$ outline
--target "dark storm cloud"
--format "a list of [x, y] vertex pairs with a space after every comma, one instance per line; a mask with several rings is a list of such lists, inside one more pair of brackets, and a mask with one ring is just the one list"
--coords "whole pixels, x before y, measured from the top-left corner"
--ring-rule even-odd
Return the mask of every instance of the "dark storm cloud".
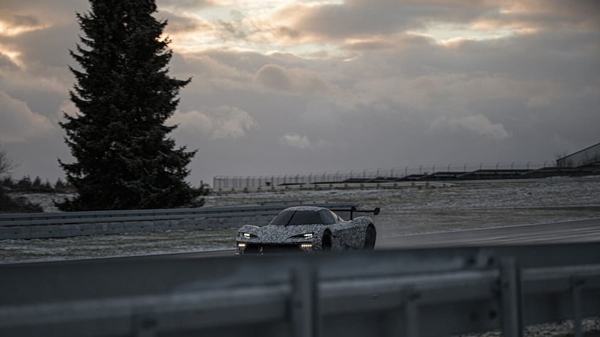
[[268, 88], [279, 90], [287, 91], [292, 90], [292, 81], [284, 68], [275, 65], [269, 64], [271, 65], [266, 65], [262, 68], [259, 71], [256, 75], [256, 82]]
[[29, 15], [23, 15], [13, 14], [6, 10], [0, 10], [0, 20], [5, 22], [5, 24], [9, 25], [15, 28], [33, 28], [37, 27], [40, 23], [37, 17]]
[[[215, 1], [158, 1], [158, 17], [169, 21], [166, 31], [178, 45], [185, 35], [215, 33], [215, 45], [187, 42], [185, 52], [175, 49], [169, 73], [176, 78], [194, 78], [181, 92], [181, 102], [174, 120], [182, 126], [173, 134], [179, 144], [200, 150], [191, 165], [191, 181], [209, 180], [216, 175], [268, 175], [436, 164], [554, 160], [554, 153], [576, 150], [598, 142], [597, 130], [600, 101], [600, 38], [597, 24], [598, 10], [597, 1], [402, 1], [349, 0], [340, 5], [288, 5], [263, 20], [244, 13], [232, 16], [232, 20], [210, 21], [195, 10], [219, 6]], [[12, 14], [27, 17], [45, 27], [13, 37], [2, 36], [0, 44], [20, 53], [16, 63], [5, 55], [0, 57], [0, 96], [15, 118], [3, 119], [3, 125], [14, 125], [7, 148], [23, 164], [17, 174], [48, 174], [51, 178], [61, 174], [54, 158], [68, 159], [68, 152], [56, 123], [58, 110], [69, 109], [67, 92], [74, 82], [66, 65], [76, 65], [67, 53], [78, 41], [79, 30], [73, 13], [87, 10], [87, 1], [25, 1], [2, 7]], [[502, 39], [462, 39], [441, 43], [433, 37], [415, 35], [406, 31], [432, 27], [433, 22], [475, 28], [480, 32], [514, 29]]]
[[475, 42], [468, 42], [459, 48], [464, 52], [459, 55], [466, 58], [451, 58], [452, 64], [447, 64], [450, 67], [461, 64], [455, 71], [482, 70], [497, 72], [508, 72], [518, 78], [526, 78], [530, 80], [538, 80], [543, 79], [561, 82], [578, 83], [593, 81], [597, 83], [600, 76], [600, 70], [597, 66], [597, 61], [600, 56], [600, 32], [579, 32], [567, 31], [551, 32], [543, 31], [537, 34], [527, 34], [510, 38], [489, 41]]
[[75, 50], [77, 42], [79, 44], [78, 33], [78, 26], [74, 21], [70, 24], [53, 26], [45, 29], [28, 32], [12, 38], [9, 43], [22, 53], [20, 59], [31, 69], [38, 65], [42, 65], [45, 67], [61, 67], [67, 70], [67, 65], [75, 63], [69, 54], [69, 50]]
[[344, 49], [356, 51], [366, 51], [382, 49], [386, 49], [393, 48], [394, 45], [386, 41], [378, 40], [371, 40], [373, 41], [353, 42], [349, 43], [344, 46]]
[[29, 138], [35, 137], [50, 133], [54, 127], [48, 119], [31, 111], [25, 102], [16, 99], [1, 91], [0, 92], [0, 105], [2, 108], [2, 112], [0, 115], [0, 142], [12, 143], [19, 142], [25, 142]]
[[425, 29], [439, 23], [472, 26], [483, 31], [494, 29], [553, 29], [568, 28], [597, 30], [600, 26], [600, 2], [593, 0], [562, 1], [558, 0], [546, 1], [539, 0], [519, 1], [472, 1], [468, 0], [448, 1], [437, 0], [421, 1], [384, 1], [358, 0], [356, 1], [347, 1], [342, 4], [313, 5], [293, 4], [284, 7], [274, 14], [273, 19], [282, 23], [273, 27], [283, 27], [294, 32], [296, 37], [312, 40], [346, 39], [391, 34], [404, 31]]
[[0, 89], [8, 93], [13, 97], [26, 102], [33, 111], [54, 120], [58, 119], [61, 104], [68, 99], [68, 91], [73, 83], [73, 78], [68, 68], [69, 64], [75, 67], [76, 63], [69, 55], [69, 49], [75, 49], [75, 45], [78, 41], [77, 34], [77, 26], [74, 22], [67, 25], [59, 25], [40, 30], [30, 31], [5, 40], [10, 48], [20, 52], [18, 59], [22, 65], [18, 71], [13, 66], [13, 71], [0, 73]]
[[16, 70], [19, 68], [18, 67], [8, 56], [1, 54], [0, 55], [0, 70]]
[[266, 55], [252, 51], [237, 51], [218, 49], [210, 49], [201, 52], [193, 53], [188, 53], [180, 57], [176, 56], [172, 61], [180, 67], [191, 70], [191, 71], [202, 75], [231, 77], [248, 76], [248, 79], [266, 64], [275, 63], [286, 66], [294, 66], [298, 67], [310, 63], [305, 60], [297, 57], [279, 53], [271, 55]]
[[157, 4], [159, 8], [166, 8], [172, 10], [186, 10], [191, 11], [198, 10], [203, 8], [208, 7], [213, 5], [213, 1], [207, 0], [157, 0]]
[[159, 11], [156, 17], [162, 20], [167, 20], [166, 32], [170, 34], [179, 33], [186, 33], [204, 30], [211, 29], [211, 26], [202, 21], [195, 17], [183, 16], [175, 12], [167, 11]]
[[530, 26], [538, 28], [555, 29], [567, 28], [588, 29], [596, 29], [600, 28], [600, 22], [597, 17], [600, 17], [600, 2], [593, 0], [575, 0], [571, 1], [551, 0], [530, 0], [526, 1], [515, 1], [508, 4], [515, 9], [503, 14], [495, 23], [503, 25]]
[[255, 82], [267, 88], [274, 90], [299, 94], [304, 95], [322, 95], [333, 94], [337, 92], [339, 88], [335, 87], [316, 72], [303, 69], [287, 69], [277, 65], [269, 64], [263, 67], [255, 74], [254, 79]]
[[310, 36], [314, 39], [337, 39], [395, 33], [401, 31], [425, 28], [430, 23], [438, 21], [453, 23], [464, 23], [498, 11], [500, 6], [482, 1], [452, 1], [448, 2], [436, 1], [406, 1], [402, 2], [394, 1], [352, 1], [342, 4], [330, 4], [314, 6], [310, 6], [299, 4], [291, 4], [278, 11], [274, 16], [278, 20], [284, 21], [288, 20], [292, 22], [287, 28], [297, 32], [302, 36]]
[[41, 1], [37, 0], [33, 1], [3, 0], [0, 3], [0, 12], [10, 12], [12, 16], [26, 17], [28, 22], [36, 22], [42, 25], [46, 25], [63, 24], [72, 21], [76, 12], [84, 12], [88, 10], [90, 6], [88, 1], [74, 0]]

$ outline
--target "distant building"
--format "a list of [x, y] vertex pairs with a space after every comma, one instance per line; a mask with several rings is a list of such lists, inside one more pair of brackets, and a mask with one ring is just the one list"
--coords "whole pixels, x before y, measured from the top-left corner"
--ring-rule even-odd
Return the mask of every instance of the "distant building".
[[558, 159], [556, 163], [558, 167], [577, 167], [587, 165], [596, 162], [600, 162], [600, 143], [589, 147], [579, 151]]

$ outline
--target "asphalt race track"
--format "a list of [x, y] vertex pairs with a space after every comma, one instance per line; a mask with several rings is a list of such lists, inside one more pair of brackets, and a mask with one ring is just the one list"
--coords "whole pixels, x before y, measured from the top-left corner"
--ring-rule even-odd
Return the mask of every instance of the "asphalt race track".
[[[445, 232], [426, 233], [394, 236], [390, 237], [378, 237], [375, 249], [380, 250], [386, 249], [455, 247], [460, 246], [518, 245], [564, 243], [600, 242], [600, 218], [543, 224], [511, 226], [469, 230], [457, 230]], [[83, 260], [96, 260], [105, 259], [116, 260], [123, 259], [144, 261], [150, 259], [188, 259], [232, 256], [236, 253], [234, 249], [219, 250], [185, 253], [128, 256], [122, 257], [87, 258]], [[65, 264], [82, 259], [59, 261], [32, 261], [23, 263], [48, 263]]]
[[562, 243], [589, 242], [600, 241], [600, 218], [593, 219], [543, 224], [512, 226], [470, 230], [408, 235], [380, 238], [377, 243], [376, 249], [420, 248], [425, 247], [502, 245], [537, 244]]
[[[406, 235], [391, 237], [378, 238], [375, 249], [391, 249], [416, 248], [470, 246], [502, 245], [537, 244], [587, 242], [600, 242], [600, 218], [545, 224], [525, 225], [469, 230], [462, 230], [422, 234]], [[234, 250], [224, 250], [220, 251], [161, 255], [173, 257], [174, 255], [184, 258], [227, 256], [234, 254]]]

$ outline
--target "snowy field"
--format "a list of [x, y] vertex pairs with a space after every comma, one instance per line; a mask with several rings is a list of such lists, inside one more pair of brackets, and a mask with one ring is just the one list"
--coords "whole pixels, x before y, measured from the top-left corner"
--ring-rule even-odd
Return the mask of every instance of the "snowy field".
[[[567, 206], [600, 206], [600, 176], [579, 178], [555, 178], [521, 181], [505, 181], [459, 182], [443, 188], [424, 188], [410, 187], [399, 189], [373, 190], [337, 190], [243, 193], [206, 197], [206, 206], [220, 206], [273, 201], [349, 201], [361, 203], [362, 207], [381, 207], [381, 213], [374, 218], [379, 237], [395, 236], [405, 234], [544, 223], [599, 217], [599, 210], [571, 210]], [[171, 253], [226, 249], [233, 249], [236, 227], [226, 230], [170, 231], [164, 232], [82, 237], [60, 239], [0, 240], [0, 262], [39, 261]], [[36, 194], [27, 197], [40, 204], [48, 211], [56, 211], [52, 205], [52, 198], [59, 199], [63, 197]]]

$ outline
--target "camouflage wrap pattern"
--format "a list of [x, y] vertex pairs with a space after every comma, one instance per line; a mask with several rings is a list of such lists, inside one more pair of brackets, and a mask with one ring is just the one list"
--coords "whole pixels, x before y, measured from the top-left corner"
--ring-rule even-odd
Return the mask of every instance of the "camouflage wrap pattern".
[[[269, 225], [260, 227], [251, 225], [245, 225], [239, 229], [236, 238], [237, 243], [243, 242], [247, 244], [296, 245], [299, 247], [301, 243], [312, 243], [312, 251], [319, 251], [323, 249], [322, 244], [325, 233], [331, 232], [331, 250], [337, 251], [358, 249], [362, 249], [365, 244], [367, 227], [373, 223], [372, 218], [365, 216], [361, 216], [352, 220], [346, 221], [341, 219], [333, 224], [314, 224], [292, 225]], [[319, 207], [305, 206], [287, 208], [285, 211], [313, 211], [317, 212], [324, 209]], [[312, 234], [311, 238], [304, 237], [304, 234]], [[244, 237], [244, 234], [250, 235], [250, 238]]]

